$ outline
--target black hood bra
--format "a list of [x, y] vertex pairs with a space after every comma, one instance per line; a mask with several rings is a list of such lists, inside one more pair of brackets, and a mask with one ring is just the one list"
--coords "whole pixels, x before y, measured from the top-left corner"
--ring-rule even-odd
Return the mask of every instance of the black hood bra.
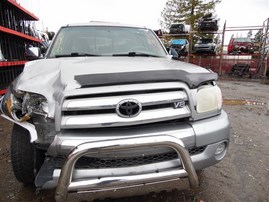
[[191, 89], [199, 87], [201, 84], [217, 80], [218, 76], [216, 73], [210, 73], [212, 72], [204, 73], [189, 73], [185, 71], [181, 70], [159, 70], [157, 71], [143, 71], [133, 72], [113, 73], [95, 74], [81, 75], [77, 75], [73, 78], [80, 84], [82, 88], [90, 87], [105, 86], [113, 85], [132, 84], [144, 83], [161, 82], [176, 82], [180, 81], [186, 83]]

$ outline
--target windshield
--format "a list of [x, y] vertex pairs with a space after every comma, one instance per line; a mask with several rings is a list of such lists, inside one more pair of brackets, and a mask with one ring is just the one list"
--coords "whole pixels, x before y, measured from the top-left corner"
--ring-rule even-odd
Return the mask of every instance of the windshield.
[[183, 26], [183, 24], [173, 24], [172, 23], [171, 28], [182, 28]]
[[154, 56], [163, 57], [167, 55], [163, 47], [160, 42], [151, 30], [147, 29], [140, 28], [118, 27], [106, 27], [102, 26], [98, 27], [94, 26], [73, 26], [62, 28], [57, 35], [47, 56], [48, 57], [75, 56], [110, 56], [120, 54], [137, 53], [141, 53]]
[[251, 39], [249, 38], [236, 38], [235, 37], [234, 42], [247, 42], [251, 43]]
[[199, 39], [197, 42], [197, 44], [204, 44], [213, 43], [213, 39]]
[[170, 41], [170, 44], [175, 45], [184, 45], [188, 42], [184, 39], [174, 39]]

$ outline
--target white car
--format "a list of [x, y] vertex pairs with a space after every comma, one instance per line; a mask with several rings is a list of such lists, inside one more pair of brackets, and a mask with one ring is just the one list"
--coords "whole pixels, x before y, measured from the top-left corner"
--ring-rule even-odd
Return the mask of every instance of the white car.
[[220, 89], [216, 84], [217, 75], [209, 70], [190, 64], [173, 60], [153, 31], [144, 27], [110, 23], [93, 22], [86, 24], [64, 25], [54, 38], [44, 58], [26, 64], [23, 72], [10, 86], [0, 104], [3, 117], [14, 122], [11, 143], [11, 159], [14, 173], [17, 180], [25, 184], [32, 184], [41, 189], [56, 188], [55, 201], [66, 201], [69, 192], [91, 195], [86, 199], [126, 196], [164, 190], [194, 188], [198, 186], [196, 171], [218, 163], [225, 157], [229, 142], [230, 129], [227, 115], [222, 109], [222, 97]]

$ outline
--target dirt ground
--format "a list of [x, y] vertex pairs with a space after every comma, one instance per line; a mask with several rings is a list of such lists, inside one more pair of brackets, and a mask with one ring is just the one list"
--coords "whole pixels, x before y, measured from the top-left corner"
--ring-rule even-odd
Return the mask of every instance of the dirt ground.
[[[234, 81], [219, 81], [218, 83], [222, 90], [224, 99], [224, 110], [228, 113], [231, 124], [231, 133], [229, 149], [227, 156], [223, 161], [216, 165], [203, 170], [200, 177], [200, 187], [197, 192], [185, 191], [162, 192], [157, 194], [153, 193], [143, 196], [110, 200], [103, 200], [106, 202], [136, 202], [140, 201], [151, 202], [195, 202], [238, 201], [257, 201], [262, 202], [269, 201], [269, 85], [263, 85], [258, 82]], [[12, 172], [9, 147], [12, 124], [0, 117], [0, 201], [20, 201], [24, 202], [33, 201], [54, 201], [54, 190], [37, 192], [31, 187], [26, 187], [17, 182]]]

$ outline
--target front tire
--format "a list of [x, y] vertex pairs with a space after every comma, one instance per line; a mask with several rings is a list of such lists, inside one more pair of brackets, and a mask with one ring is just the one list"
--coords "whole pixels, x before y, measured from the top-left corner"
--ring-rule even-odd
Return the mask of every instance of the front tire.
[[34, 144], [30, 142], [30, 136], [29, 131], [16, 124], [14, 124], [11, 139], [11, 160], [13, 171], [15, 176], [18, 181], [24, 184], [34, 184], [35, 178], [36, 175], [41, 166], [44, 161], [45, 156], [43, 151], [39, 149], [36, 148]]

